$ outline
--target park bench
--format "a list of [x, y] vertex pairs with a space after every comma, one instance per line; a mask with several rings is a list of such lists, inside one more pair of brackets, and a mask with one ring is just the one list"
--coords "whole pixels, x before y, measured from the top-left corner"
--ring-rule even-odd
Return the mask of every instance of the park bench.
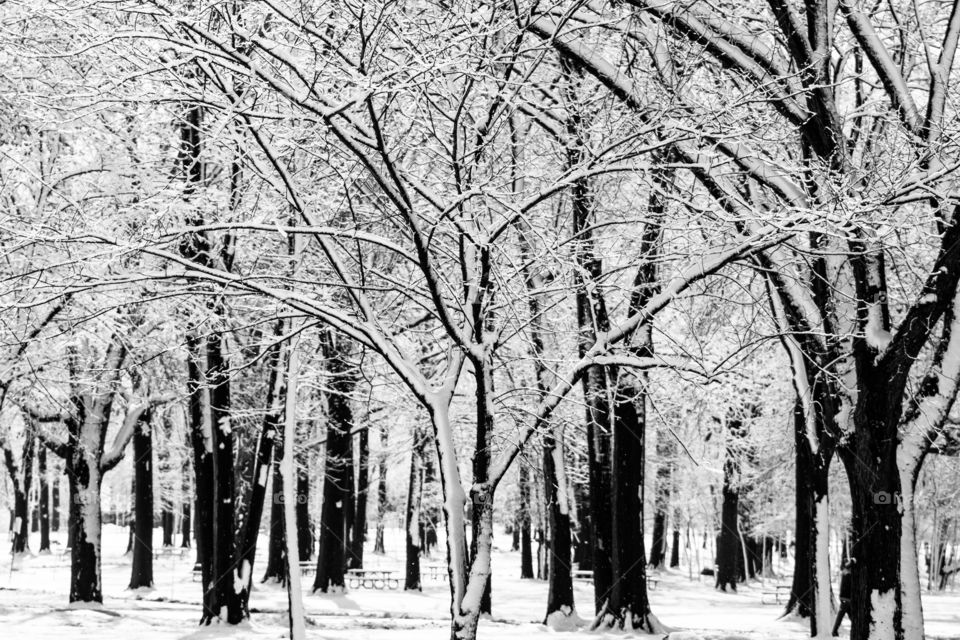
[[424, 572], [424, 576], [433, 580], [444, 580], [447, 575], [447, 568], [445, 565], [433, 563], [434, 564], [428, 564], [423, 567]]
[[300, 561], [299, 565], [300, 569], [302, 575], [314, 575], [316, 571], [316, 564], [313, 562], [308, 560], [306, 561]]
[[[573, 580], [593, 584], [593, 570], [573, 570], [571, 573]], [[652, 590], [656, 590], [659, 583], [659, 579], [651, 576], [647, 576], [646, 581], [648, 589]]]
[[351, 588], [369, 588], [381, 590], [384, 589], [398, 589], [400, 585], [399, 579], [393, 577], [396, 572], [387, 570], [374, 570], [352, 569], [347, 571], [347, 586]]
[[761, 604], [785, 604], [789, 599], [791, 591], [791, 585], [782, 584], [781, 585], [777, 585], [772, 589], [768, 589], [761, 592]]
[[198, 562], [194, 564], [192, 572], [192, 578], [193, 582], [202, 582], [202, 564]]
[[573, 570], [571, 573], [573, 581], [578, 581], [585, 582], [589, 584], [593, 583], [593, 570]]
[[177, 558], [182, 558], [186, 552], [186, 548], [166, 547], [153, 550], [153, 558], [155, 559], [176, 557]]

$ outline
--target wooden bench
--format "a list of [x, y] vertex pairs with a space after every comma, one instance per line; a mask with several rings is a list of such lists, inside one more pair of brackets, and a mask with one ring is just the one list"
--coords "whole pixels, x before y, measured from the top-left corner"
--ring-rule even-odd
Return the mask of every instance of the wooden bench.
[[300, 569], [302, 575], [314, 575], [316, 571], [316, 563], [309, 561], [300, 561], [299, 565]]
[[791, 585], [777, 585], [772, 589], [764, 590], [761, 594], [761, 604], [785, 604], [789, 599], [791, 593], [792, 587]]
[[347, 571], [347, 586], [351, 588], [369, 588], [381, 590], [386, 588], [392, 590], [399, 589], [400, 584], [399, 579], [394, 577], [395, 571], [381, 570], [374, 570], [352, 569]]

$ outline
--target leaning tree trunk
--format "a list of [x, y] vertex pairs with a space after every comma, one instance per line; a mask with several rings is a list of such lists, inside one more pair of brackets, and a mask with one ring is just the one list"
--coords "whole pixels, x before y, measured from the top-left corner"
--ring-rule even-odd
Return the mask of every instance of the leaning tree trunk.
[[134, 428], [133, 440], [135, 485], [134, 508], [135, 524], [130, 589], [148, 588], [153, 586], [153, 511], [154, 505], [152, 463], [152, 430], [148, 411], [141, 416], [139, 424]]
[[[271, 463], [275, 456], [274, 450], [278, 437], [278, 430], [283, 412], [284, 378], [283, 371], [285, 364], [281, 346], [272, 347], [266, 358], [268, 370], [267, 393], [265, 401], [265, 411], [258, 438], [252, 478], [254, 480], [244, 521], [239, 537], [237, 587], [238, 595], [244, 616], [249, 618], [249, 600], [260, 525], [262, 517], [270, 471]], [[282, 336], [285, 322], [281, 319], [275, 323], [274, 337]]]
[[415, 426], [411, 457], [406, 510], [405, 531], [406, 549], [404, 590], [422, 590], [420, 566], [420, 534], [421, 510], [424, 480], [424, 460], [426, 437], [419, 426]]
[[351, 435], [353, 419], [350, 403], [355, 382], [351, 366], [346, 360], [347, 354], [343, 338], [329, 330], [322, 333], [322, 346], [331, 378], [328, 396], [328, 413], [325, 470], [316, 574], [312, 591], [339, 592], [345, 589], [345, 557], [348, 534], [345, 517], [345, 504], [350, 497]]

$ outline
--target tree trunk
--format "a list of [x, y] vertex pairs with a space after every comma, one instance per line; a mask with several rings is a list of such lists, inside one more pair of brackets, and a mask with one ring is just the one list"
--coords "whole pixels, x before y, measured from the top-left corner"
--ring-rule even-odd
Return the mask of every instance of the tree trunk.
[[517, 524], [520, 534], [521, 568], [521, 579], [534, 579], [531, 541], [531, 527], [530, 506], [531, 496], [529, 470], [521, 459], [519, 468], [520, 502]]
[[191, 523], [192, 511], [189, 496], [184, 501], [181, 508], [181, 548], [191, 548]]
[[666, 542], [667, 518], [673, 481], [673, 471], [675, 452], [675, 442], [672, 435], [664, 429], [658, 433], [656, 448], [657, 469], [654, 498], [654, 520], [652, 546], [649, 563], [652, 568], [663, 568], [666, 561]]
[[313, 590], [339, 592], [345, 589], [345, 557], [348, 535], [345, 518], [346, 501], [350, 498], [351, 466], [351, 431], [353, 419], [350, 403], [355, 383], [351, 366], [346, 360], [346, 346], [343, 338], [329, 330], [322, 333], [322, 346], [330, 378], [330, 390], [327, 396], [328, 413], [325, 468], [317, 566]]
[[[282, 477], [279, 470], [279, 465], [275, 464], [272, 482], [272, 491], [270, 529], [266, 567], [262, 582], [273, 582], [285, 584], [286, 574], [286, 559], [284, 549], [284, 518], [282, 506], [283, 495], [282, 488]], [[281, 447], [282, 443], [278, 442], [276, 446]]]
[[736, 591], [740, 575], [739, 567], [743, 561], [743, 555], [739, 532], [738, 514], [739, 504], [739, 465], [737, 448], [733, 440], [739, 440], [741, 425], [738, 420], [732, 420], [727, 426], [729, 439], [726, 449], [724, 467], [723, 499], [721, 517], [721, 526], [717, 544], [717, 563], [716, 588], [726, 591], [729, 586], [731, 591]]
[[306, 465], [301, 462], [298, 466], [296, 476], [296, 519], [299, 556], [301, 562], [313, 559], [313, 535], [311, 527], [309, 507], [310, 491], [309, 487], [310, 481]]
[[153, 510], [154, 505], [152, 463], [153, 452], [152, 447], [152, 430], [149, 413], [145, 412], [134, 429], [133, 439], [135, 484], [134, 509], [135, 524], [130, 589], [148, 588], [153, 586]]
[[189, 456], [184, 456], [182, 466], [181, 499], [181, 548], [191, 548], [192, 511], [191, 504], [193, 499], [192, 488], [190, 483], [191, 471], [191, 465]]
[[421, 510], [424, 478], [424, 468], [423, 461], [425, 450], [426, 438], [419, 426], [415, 426], [411, 458], [406, 509], [405, 529], [406, 553], [405, 568], [406, 566], [404, 589], [421, 591], [420, 552], [420, 539]]
[[669, 565], [671, 568], [675, 568], [679, 567], [680, 562], [679, 558], [680, 540], [681, 533], [679, 528], [679, 524], [676, 512], [674, 515], [674, 519], [672, 535], [672, 541], [670, 561]]
[[59, 532], [61, 524], [61, 516], [60, 512], [61, 504], [61, 498], [60, 493], [61, 489], [60, 474], [56, 472], [53, 477], [52, 488], [52, 502], [50, 524], [51, 532]]
[[[79, 416], [70, 418], [67, 422], [70, 439], [73, 444], [68, 450], [67, 469], [70, 480], [70, 521], [72, 525], [70, 602], [102, 602], [100, 546], [101, 520], [100, 490], [101, 486], [100, 457], [101, 427], [98, 416]], [[104, 414], [109, 415], [109, 409]]]
[[40, 493], [39, 498], [40, 550], [42, 554], [50, 551], [50, 488], [48, 482], [47, 455], [46, 447], [42, 445], [38, 445], [39, 449], [37, 453], [38, 462], [39, 484]]
[[[653, 568], [662, 568], [665, 561], [666, 539], [666, 505], [657, 504], [655, 508], [652, 546], [649, 565]], [[656, 502], [659, 502], [659, 495]]]
[[549, 583], [545, 624], [550, 624], [552, 614], [558, 613], [566, 618], [574, 614], [575, 606], [571, 569], [571, 534], [568, 489], [565, 478], [563, 452], [560, 444], [555, 440], [552, 429], [544, 435], [543, 450], [544, 488], [549, 520], [548, 526], [551, 533], [551, 541], [548, 556], [548, 577]]
[[175, 520], [175, 516], [169, 505], [166, 505], [161, 511], [162, 545], [165, 548], [172, 547], [174, 543]]
[[296, 463], [294, 447], [297, 430], [297, 418], [296, 414], [299, 367], [299, 359], [297, 349], [298, 341], [293, 341], [287, 369], [288, 386], [284, 406], [284, 431], [282, 453], [279, 468], [281, 478], [284, 512], [283, 529], [285, 542], [285, 554], [288, 559], [286, 577], [288, 600], [288, 610], [289, 632], [291, 640], [302, 640], [306, 639], [305, 616], [302, 593], [299, 550], [298, 541], [293, 538], [298, 527], [295, 505], [297, 490], [294, 480]]
[[378, 469], [377, 512], [377, 524], [374, 548], [374, 553], [385, 554], [384, 539], [385, 520], [388, 504], [387, 479], [387, 454], [389, 446], [389, 432], [384, 423], [380, 428], [380, 447]]
[[31, 432], [27, 432], [22, 451], [21, 468], [17, 470], [10, 451], [4, 450], [7, 457], [7, 465], [11, 475], [14, 487], [14, 525], [19, 520], [19, 530], [14, 531], [13, 553], [25, 553], [29, 548], [29, 535], [30, 519], [29, 500], [33, 475], [33, 462], [36, 446], [36, 439]]
[[353, 568], [363, 568], [363, 548], [366, 536], [366, 522], [367, 500], [369, 485], [369, 454], [368, 431], [365, 427], [358, 432], [358, 452], [356, 504], [351, 542], [351, 556], [353, 560]]
[[[272, 348], [266, 359], [268, 371], [267, 392], [264, 405], [265, 411], [257, 441], [255, 461], [253, 467], [253, 484], [243, 525], [239, 536], [238, 565], [237, 570], [238, 596], [244, 617], [249, 617], [249, 600], [260, 525], [263, 512], [271, 465], [275, 455], [274, 450], [283, 411], [285, 358], [279, 345]], [[275, 322], [274, 337], [279, 338], [283, 333], [285, 323], [282, 319]]]
[[[492, 364], [487, 354], [482, 358], [475, 358], [473, 362], [476, 400], [476, 437], [473, 464], [473, 480], [475, 484], [486, 484], [491, 452], [490, 448], [493, 435], [493, 387]], [[470, 552], [471, 568], [475, 565], [481, 548], [484, 524], [482, 513], [492, 520], [493, 504], [481, 504], [476, 501], [486, 499], [488, 493], [474, 493], [471, 526], [472, 532]], [[486, 573], [486, 582], [479, 603], [479, 613], [490, 615], [492, 611], [492, 577], [488, 566]], [[475, 338], [478, 344], [482, 343], [482, 332], [483, 326], [479, 312], [475, 309], [475, 330], [478, 334]], [[492, 541], [492, 529], [490, 535]]]

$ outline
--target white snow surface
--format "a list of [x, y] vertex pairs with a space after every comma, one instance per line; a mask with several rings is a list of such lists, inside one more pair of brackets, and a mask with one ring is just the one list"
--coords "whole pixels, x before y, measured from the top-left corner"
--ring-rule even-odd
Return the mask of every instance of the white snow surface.
[[[128, 529], [106, 524], [103, 529], [103, 589], [105, 597], [102, 607], [68, 606], [69, 558], [60, 556], [66, 531], [52, 534], [59, 544], [50, 555], [27, 555], [16, 558], [12, 573], [9, 555], [0, 560], [0, 629], [4, 638], [44, 640], [119, 638], [141, 640], [276, 639], [288, 637], [287, 598], [284, 587], [260, 583], [267, 540], [265, 533], [260, 539], [251, 600], [252, 620], [239, 626], [221, 625], [199, 628], [201, 585], [192, 581], [193, 549], [182, 557], [163, 557], [154, 561], [155, 584], [153, 590], [128, 591], [131, 559], [124, 556]], [[543, 625], [548, 584], [541, 580], [519, 580], [520, 553], [509, 551], [510, 537], [497, 528], [493, 554], [493, 617], [479, 622], [479, 639], [609, 640], [631, 638], [683, 640], [802, 640], [808, 637], [808, 621], [792, 616], [781, 620], [782, 605], [761, 605], [761, 593], [786, 579], [741, 585], [737, 593], [715, 592], [711, 578], [691, 579], [685, 568], [657, 573], [658, 586], [649, 592], [653, 612], [670, 633], [652, 635], [619, 631], [590, 632], [586, 626]], [[403, 592], [404, 529], [396, 525], [385, 532], [387, 555], [372, 554], [373, 535], [365, 552], [365, 569], [394, 569], [402, 587], [397, 590], [350, 589], [340, 594], [310, 594], [311, 578], [303, 580], [308, 638], [319, 640], [448, 640], [450, 591], [445, 580], [431, 580], [425, 571], [423, 592]], [[922, 594], [927, 640], [960, 640], [960, 590], [941, 594]], [[590, 584], [575, 582], [576, 609], [580, 616], [592, 612], [593, 594]], [[423, 565], [443, 563], [443, 544], [433, 557], [422, 560]], [[840, 635], [848, 638], [850, 622], [844, 621]], [[791, 573], [786, 563], [774, 569], [781, 574]], [[31, 549], [39, 546], [38, 534], [31, 534]]]

